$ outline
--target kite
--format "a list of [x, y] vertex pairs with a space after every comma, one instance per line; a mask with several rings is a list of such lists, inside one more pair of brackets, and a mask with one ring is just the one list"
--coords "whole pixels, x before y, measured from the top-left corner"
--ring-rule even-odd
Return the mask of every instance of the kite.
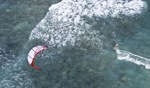
[[30, 65], [34, 68], [38, 70], [42, 70], [37, 66], [35, 66], [34, 61], [37, 55], [47, 49], [45, 46], [36, 46], [34, 47], [29, 51], [28, 56], [28, 61]]

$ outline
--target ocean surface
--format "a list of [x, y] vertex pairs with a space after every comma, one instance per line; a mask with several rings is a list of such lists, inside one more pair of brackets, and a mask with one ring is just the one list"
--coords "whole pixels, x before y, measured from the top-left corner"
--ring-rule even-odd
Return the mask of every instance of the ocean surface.
[[[0, 88], [150, 88], [150, 36], [150, 1], [148, 0], [40, 0], [0, 0]], [[29, 65], [27, 59], [28, 53], [33, 47], [39, 45], [45, 45], [48, 49], [38, 54], [35, 60], [35, 64], [41, 68], [41, 71], [36, 70]]]

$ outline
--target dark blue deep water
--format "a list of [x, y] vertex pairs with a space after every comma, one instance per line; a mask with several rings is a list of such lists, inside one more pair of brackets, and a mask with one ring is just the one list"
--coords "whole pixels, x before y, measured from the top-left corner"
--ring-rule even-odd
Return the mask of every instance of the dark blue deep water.
[[[94, 35], [90, 38], [92, 39], [87, 41], [83, 39], [79, 40], [77, 38], [75, 44], [68, 43], [64, 46], [59, 47], [59, 43], [53, 46], [49, 42], [38, 39], [30, 40], [32, 30], [37, 27], [39, 23], [45, 16], [50, 6], [56, 3], [61, 2], [61, 0], [41, 0], [43, 1], [35, 0], [0, 0], [0, 88], [150, 88], [150, 69], [146, 69], [144, 65], [138, 65], [129, 61], [121, 60], [117, 60], [117, 54], [113, 48], [117, 42], [120, 49], [127, 51], [145, 58], [150, 59], [150, 22], [150, 0], [144, 0], [147, 5], [147, 10], [144, 9], [142, 13], [131, 16], [122, 15], [121, 17], [108, 17], [104, 18], [95, 16], [91, 18], [83, 16], [85, 23], [91, 25], [91, 29], [98, 32]], [[35, 63], [42, 68], [42, 71], [38, 71], [34, 69], [28, 64], [27, 60], [27, 56], [30, 49], [37, 45], [45, 45], [49, 48], [37, 56]], [[55, 24], [47, 22], [51, 24], [45, 24], [51, 26], [56, 26], [56, 29], [62, 27], [59, 27], [61, 23]], [[102, 44], [94, 43], [95, 41]], [[46, 18], [48, 22], [50, 18]], [[84, 35], [84, 36], [88, 36], [88, 33]], [[51, 35], [48, 31], [44, 34], [48, 33]], [[91, 40], [96, 38], [96, 40]], [[133, 0], [126, 0], [131, 1]]]

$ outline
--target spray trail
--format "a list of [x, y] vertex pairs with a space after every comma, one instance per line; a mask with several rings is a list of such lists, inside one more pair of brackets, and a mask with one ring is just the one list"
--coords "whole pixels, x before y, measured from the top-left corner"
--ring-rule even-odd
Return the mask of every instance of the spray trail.
[[118, 49], [115, 49], [117, 54], [117, 59], [121, 60], [125, 60], [136, 64], [138, 65], [142, 65], [145, 66], [146, 69], [150, 69], [150, 59], [137, 55], [130, 52]]

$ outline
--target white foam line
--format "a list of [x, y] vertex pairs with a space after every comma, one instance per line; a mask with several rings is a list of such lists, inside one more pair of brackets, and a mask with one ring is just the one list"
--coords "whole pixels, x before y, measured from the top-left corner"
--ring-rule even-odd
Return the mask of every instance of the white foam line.
[[145, 66], [146, 69], [150, 69], [150, 59], [137, 55], [127, 51], [121, 50], [116, 50], [117, 54], [117, 59], [122, 60], [124, 60], [132, 62], [138, 65], [142, 65]]

